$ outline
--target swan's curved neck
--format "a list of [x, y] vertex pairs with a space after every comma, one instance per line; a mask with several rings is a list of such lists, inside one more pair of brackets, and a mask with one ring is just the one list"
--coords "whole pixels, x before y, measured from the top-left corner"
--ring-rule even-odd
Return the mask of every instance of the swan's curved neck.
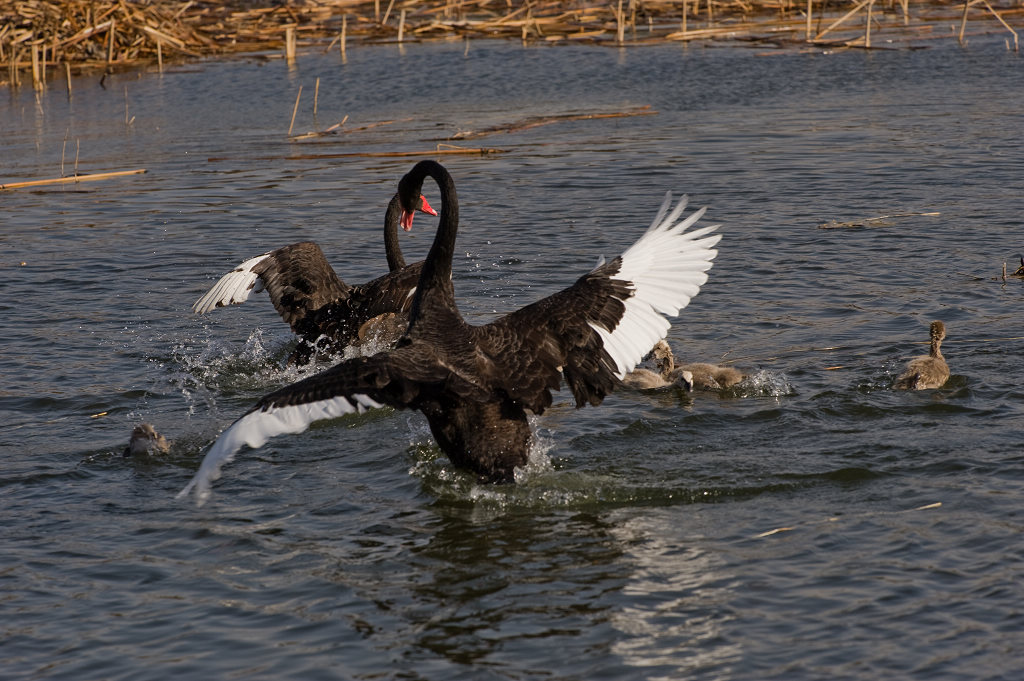
[[441, 205], [438, 228], [432, 245], [424, 264], [413, 302], [411, 316], [414, 321], [423, 313], [423, 307], [428, 306], [433, 310], [441, 308], [455, 310], [454, 293], [451, 280], [453, 254], [459, 219], [458, 200], [452, 178], [443, 166], [433, 161], [421, 161], [400, 181], [399, 192], [406, 197], [419, 197], [423, 182], [428, 176], [434, 179], [440, 191]]
[[386, 211], [384, 229], [384, 242], [389, 271], [393, 272], [404, 268], [406, 264], [400, 247], [397, 230], [402, 211], [400, 199], [400, 195], [396, 193], [389, 203]]

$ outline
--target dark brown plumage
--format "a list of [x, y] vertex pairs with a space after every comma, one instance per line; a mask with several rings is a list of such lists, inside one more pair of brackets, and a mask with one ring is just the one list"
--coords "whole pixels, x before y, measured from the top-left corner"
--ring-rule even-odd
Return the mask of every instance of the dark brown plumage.
[[945, 325], [940, 321], [933, 321], [930, 327], [930, 351], [928, 355], [920, 356], [913, 359], [908, 363], [905, 370], [896, 380], [893, 386], [897, 389], [910, 390], [939, 388], [950, 378], [950, 370], [941, 352], [940, 345], [946, 334]]
[[455, 465], [474, 471], [483, 481], [512, 482], [516, 468], [527, 464], [532, 437], [526, 413], [542, 414], [552, 403], [552, 393], [566, 380], [578, 406], [599, 405], [658, 338], [663, 337], [670, 325], [663, 315], [677, 314], [706, 280], [719, 236], [706, 236], [718, 226], [683, 232], [701, 217], [703, 209], [678, 222], [686, 203], [683, 199], [672, 212], [669, 195], [650, 229], [627, 252], [579, 278], [572, 286], [483, 326], [469, 325], [457, 310], [451, 274], [460, 211], [454, 184], [446, 169], [434, 161], [421, 161], [398, 184], [406, 223], [427, 176], [438, 182], [442, 205], [438, 228], [413, 296], [407, 330], [393, 350], [343, 361], [329, 369], [267, 395], [222, 434], [181, 496], [195, 488], [202, 503], [220, 469], [244, 445], [260, 447], [272, 436], [303, 431], [313, 421], [382, 405], [419, 410], [425, 415], [436, 442]]
[[[301, 339], [288, 360], [289, 364], [305, 365], [318, 354], [327, 355], [339, 353], [347, 346], [360, 343], [358, 330], [379, 315], [390, 314], [401, 316], [390, 327], [403, 330], [411, 302], [411, 294], [419, 278], [422, 262], [406, 265], [398, 242], [397, 229], [402, 210], [397, 193], [387, 207], [384, 230], [385, 250], [390, 272], [364, 284], [349, 286], [337, 275], [316, 243], [307, 241], [289, 245], [248, 260], [222, 278], [192, 308], [201, 314], [217, 307], [244, 302], [252, 291], [266, 289], [277, 312]], [[378, 334], [373, 339], [392, 344], [402, 333], [398, 331], [389, 335]], [[417, 210], [437, 214], [421, 196]]]
[[588, 320], [612, 329], [623, 314], [622, 299], [630, 295], [623, 282], [612, 279], [622, 262], [618, 258], [580, 279], [573, 286], [484, 326], [473, 326], [464, 321], [455, 304], [451, 270], [458, 219], [458, 204], [454, 185], [448, 173], [438, 164], [424, 161], [402, 180], [399, 193], [404, 197], [417, 196], [427, 174], [438, 182], [442, 204], [439, 228], [414, 295], [407, 334], [393, 351], [350, 361], [263, 398], [257, 409], [301, 404], [327, 399], [341, 392], [366, 394], [383, 404], [422, 411], [440, 448], [459, 466], [469, 468], [488, 481], [512, 481], [514, 468], [527, 463], [531, 435], [526, 410], [541, 414], [552, 404], [551, 391], [559, 389], [563, 375], [579, 406], [600, 404], [617, 384], [616, 371]]

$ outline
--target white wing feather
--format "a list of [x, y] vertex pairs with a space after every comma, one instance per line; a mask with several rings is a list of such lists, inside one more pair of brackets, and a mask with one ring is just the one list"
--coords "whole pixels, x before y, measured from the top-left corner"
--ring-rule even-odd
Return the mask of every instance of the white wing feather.
[[183, 498], [195, 489], [197, 505], [202, 505], [210, 496], [212, 483], [219, 478], [222, 466], [230, 462], [245, 444], [254, 449], [262, 446], [272, 437], [303, 432], [315, 421], [334, 418], [357, 411], [361, 413], [370, 408], [378, 408], [383, 406], [366, 395], [356, 394], [348, 397], [340, 396], [325, 400], [298, 405], [254, 410], [240, 418], [222, 433], [206, 455], [199, 469], [187, 486], [177, 494], [177, 498]]
[[[610, 331], [592, 323], [622, 378], [647, 354], [657, 341], [665, 337], [671, 326], [665, 316], [675, 316], [698, 293], [718, 252], [712, 248], [722, 236], [711, 233], [718, 225], [685, 232], [704, 215], [704, 208], [677, 223], [688, 202], [685, 195], [670, 213], [671, 195], [669, 191], [653, 223], [642, 237], [623, 253], [621, 267], [615, 279], [629, 282], [633, 295], [623, 301], [625, 311], [616, 328]], [[195, 476], [177, 496], [182, 499], [194, 490], [199, 506], [209, 498], [212, 482], [219, 478], [221, 467], [232, 460], [243, 445], [259, 448], [271, 437], [302, 432], [315, 421], [382, 406], [367, 395], [355, 394], [305, 404], [254, 410], [243, 416], [223, 432], [208, 452]], [[243, 263], [225, 276], [192, 307], [195, 312], [204, 313], [218, 306], [244, 302], [259, 278], [250, 270], [270, 254], [266, 253]]]
[[219, 307], [234, 304], [240, 304], [246, 301], [252, 292], [259, 292], [264, 288], [258, 284], [259, 277], [252, 270], [272, 252], [268, 252], [245, 261], [237, 267], [219, 279], [215, 285], [192, 306], [192, 311], [200, 315]]
[[630, 282], [634, 294], [624, 301], [625, 311], [615, 330], [609, 331], [596, 324], [590, 324], [602, 339], [605, 349], [616, 365], [620, 379], [635, 367], [657, 342], [666, 336], [670, 326], [666, 316], [676, 316], [707, 280], [707, 274], [718, 251], [712, 248], [720, 239], [722, 235], [711, 234], [719, 224], [685, 232], [705, 214], [705, 207], [677, 223], [688, 203], [685, 195], [670, 213], [672, 192], [668, 192], [652, 224], [642, 237], [622, 254], [622, 265], [615, 279]]

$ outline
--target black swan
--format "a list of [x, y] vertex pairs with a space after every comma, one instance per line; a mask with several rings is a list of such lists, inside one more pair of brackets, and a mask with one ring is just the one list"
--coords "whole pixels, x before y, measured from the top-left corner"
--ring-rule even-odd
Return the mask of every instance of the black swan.
[[942, 321], [933, 321], [930, 326], [930, 354], [917, 357], [908, 362], [905, 370], [896, 380], [894, 385], [896, 389], [907, 390], [939, 388], [950, 378], [950, 371], [946, 361], [941, 352], [940, 346], [946, 335], [946, 330]]
[[[203, 314], [216, 308], [246, 301], [251, 292], [266, 289], [277, 312], [301, 339], [288, 360], [288, 364], [305, 365], [318, 353], [335, 354], [350, 346], [377, 336], [388, 343], [397, 340], [404, 328], [412, 294], [420, 275], [422, 263], [406, 265], [398, 242], [397, 229], [402, 211], [397, 193], [389, 204], [385, 216], [384, 237], [389, 273], [364, 284], [349, 287], [335, 272], [315, 242], [301, 242], [282, 247], [245, 261], [223, 277], [192, 306], [193, 312]], [[391, 325], [375, 325], [372, 320], [383, 314], [398, 315], [402, 318]], [[416, 209], [432, 215], [438, 215], [421, 195]]]
[[540, 414], [552, 404], [552, 393], [565, 379], [579, 407], [600, 404], [670, 326], [666, 316], [676, 315], [698, 292], [718, 251], [711, 249], [720, 240], [713, 225], [685, 233], [705, 212], [704, 208], [677, 223], [686, 205], [685, 197], [672, 209], [669, 193], [648, 231], [620, 256], [580, 277], [572, 286], [480, 327], [466, 323], [456, 308], [451, 274], [459, 210], [454, 184], [448, 172], [435, 161], [422, 161], [403, 177], [398, 186], [407, 220], [427, 175], [439, 184], [442, 205], [438, 229], [417, 286], [406, 332], [392, 351], [345, 360], [333, 367], [267, 395], [219, 436], [180, 498], [195, 490], [200, 504], [209, 496], [211, 484], [244, 444], [257, 449], [273, 436], [304, 431], [312, 422], [385, 405], [422, 411], [438, 444], [454, 464], [477, 473], [483, 481], [514, 481], [514, 469], [527, 463], [532, 438], [526, 411]]
[[141, 423], [133, 429], [128, 446], [124, 449], [123, 456], [128, 457], [152, 454], [167, 454], [169, 450], [169, 444], [165, 437], [156, 431], [150, 423]]

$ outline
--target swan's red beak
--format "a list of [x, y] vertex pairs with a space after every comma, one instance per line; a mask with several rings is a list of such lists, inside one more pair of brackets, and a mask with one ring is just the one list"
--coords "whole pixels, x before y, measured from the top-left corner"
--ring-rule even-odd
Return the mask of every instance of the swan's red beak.
[[412, 224], [415, 213], [413, 212], [403, 210], [400, 220], [400, 224], [405, 231], [411, 231], [412, 227]]
[[[415, 211], [409, 212], [403, 210], [400, 220], [400, 224], [405, 231], [411, 231]], [[424, 196], [420, 195], [419, 205], [417, 209], [432, 216], [437, 216], [438, 214], [436, 210], [431, 207]]]
[[419, 209], [423, 212], [433, 216], [437, 216], [438, 214], [436, 210], [430, 206], [425, 196], [421, 195], [420, 197], [421, 203]]

